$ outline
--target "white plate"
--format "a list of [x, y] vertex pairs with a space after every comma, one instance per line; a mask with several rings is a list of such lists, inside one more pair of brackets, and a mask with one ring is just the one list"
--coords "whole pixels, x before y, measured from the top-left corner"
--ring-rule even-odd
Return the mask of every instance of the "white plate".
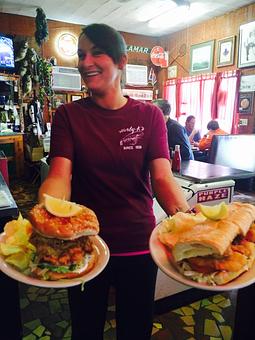
[[[92, 270], [83, 276], [78, 278], [70, 279], [64, 279], [53, 281], [47, 281], [34, 278], [24, 274], [15, 269], [16, 268], [10, 265], [11, 264], [6, 263], [3, 256], [0, 256], [0, 270], [10, 277], [14, 279], [23, 283], [40, 287], [53, 288], [63, 288], [75, 286], [81, 284], [90, 280], [96, 277], [99, 273], [103, 271], [109, 260], [109, 251], [108, 247], [101, 237], [97, 236], [93, 236], [92, 239], [98, 254], [98, 260], [96, 264]], [[3, 239], [4, 235], [3, 232], [0, 236], [0, 241]]]
[[212, 286], [205, 283], [199, 283], [187, 278], [180, 273], [172, 264], [170, 260], [171, 258], [171, 251], [164, 245], [158, 240], [158, 235], [159, 225], [153, 231], [150, 238], [150, 248], [151, 254], [155, 262], [158, 266], [166, 275], [175, 280], [183, 284], [200, 289], [215, 291], [224, 291], [243, 288], [255, 282], [255, 262], [251, 269], [244, 273], [239, 276], [239, 277], [228, 283], [220, 286]]

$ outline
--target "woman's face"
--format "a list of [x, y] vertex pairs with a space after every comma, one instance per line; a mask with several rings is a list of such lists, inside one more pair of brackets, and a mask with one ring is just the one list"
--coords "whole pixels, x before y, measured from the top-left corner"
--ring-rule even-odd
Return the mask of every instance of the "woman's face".
[[103, 51], [97, 47], [83, 34], [79, 39], [78, 50], [78, 68], [81, 75], [85, 83], [89, 90], [95, 93], [102, 94], [106, 93], [106, 91], [111, 90], [116, 86], [119, 86], [121, 74], [119, 65], [114, 64], [113, 60]]

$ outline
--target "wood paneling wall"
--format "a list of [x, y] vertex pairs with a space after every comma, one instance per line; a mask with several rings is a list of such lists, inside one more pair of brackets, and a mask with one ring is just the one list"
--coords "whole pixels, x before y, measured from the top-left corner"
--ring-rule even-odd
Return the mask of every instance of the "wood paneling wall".
[[[255, 20], [255, 3], [236, 10], [203, 22], [170, 35], [167, 35], [157, 38], [123, 32], [122, 33], [128, 45], [141, 46], [151, 48], [156, 45], [160, 45], [170, 52], [169, 62], [171, 63], [179, 54], [179, 49], [182, 44], [186, 44], [186, 54], [177, 58], [172, 64], [178, 66], [178, 77], [189, 76], [190, 48], [192, 45], [215, 39], [215, 48], [214, 55], [213, 72], [219, 72], [237, 68], [239, 27], [243, 24]], [[58, 65], [75, 67], [77, 64], [77, 57], [69, 58], [63, 58], [57, 51], [55, 44], [56, 37], [61, 33], [65, 31], [72, 33], [78, 37], [83, 26], [56, 21], [48, 20], [49, 36], [49, 40], [43, 44], [41, 51], [41, 55], [46, 58], [54, 56], [57, 58]], [[35, 18], [8, 14], [0, 13], [1, 31], [5, 33], [29, 37], [33, 47], [35, 47], [34, 33], [35, 31]], [[233, 35], [237, 36], [236, 38], [234, 65], [220, 68], [216, 66], [217, 56], [217, 40]], [[143, 64], [152, 67], [149, 54], [131, 52], [128, 56], [130, 64]], [[162, 69], [154, 66], [158, 79], [157, 87], [159, 88], [159, 96], [162, 96], [162, 84], [167, 78], [167, 69]], [[254, 132], [254, 115], [249, 115], [249, 126], [240, 128], [242, 133], [250, 133]], [[241, 74], [255, 74], [255, 68], [249, 68], [241, 69]], [[247, 116], [243, 117], [239, 118], [247, 118]]]
[[[250, 22], [255, 20], [255, 4], [252, 4], [233, 11], [206, 21], [170, 35], [162, 36], [160, 39], [160, 45], [170, 52], [169, 62], [171, 63], [178, 55], [180, 46], [185, 43], [187, 52], [183, 57], [179, 57], [173, 64], [178, 66], [178, 77], [184, 77], [189, 75], [190, 55], [190, 47], [193, 45], [211, 40], [215, 40], [214, 60], [213, 67], [213, 72], [218, 72], [237, 68], [238, 46], [238, 38], [240, 25]], [[234, 65], [225, 67], [216, 67], [217, 57], [217, 40], [228, 37], [234, 35], [236, 36], [235, 60]], [[248, 74], [255, 72], [254, 69], [243, 69], [242, 73]], [[162, 70], [162, 79], [166, 79], [167, 75], [166, 70]]]
[[[215, 40], [213, 72], [222, 72], [224, 71], [238, 68], [238, 53], [239, 31], [240, 24], [241, 25], [255, 20], [255, 3], [236, 10], [203, 22], [170, 35], [162, 36], [160, 39], [160, 45], [170, 52], [169, 57], [169, 62], [173, 62], [173, 65], [177, 65], [178, 73], [178, 77], [184, 77], [189, 76], [190, 58], [190, 47], [193, 45], [211, 40]], [[217, 40], [233, 35], [236, 36], [235, 52], [233, 65], [224, 67], [217, 67]], [[255, 133], [255, 102], [253, 108], [253, 115], [240, 115], [240, 118], [248, 119], [248, 126], [240, 126], [239, 133]], [[158, 76], [161, 84], [167, 79], [167, 69], [161, 69]], [[255, 68], [254, 66], [250, 68], [241, 68], [241, 74], [244, 75], [255, 74]], [[176, 61], [173, 60], [178, 56], [179, 49], [182, 44], [186, 44], [186, 55], [178, 57]]]
[[[79, 25], [56, 21], [48, 20], [49, 40], [44, 42], [40, 52], [44, 58], [49, 58], [53, 56], [57, 58], [58, 65], [62, 66], [77, 67], [77, 56], [73, 57], [63, 58], [58, 52], [56, 46], [56, 39], [61, 33], [68, 32], [73, 34], [78, 37], [82, 29], [82, 25]], [[10, 14], [0, 13], [1, 31], [5, 33], [20, 36], [28, 37], [32, 47], [36, 47], [34, 38], [35, 26], [35, 18]], [[122, 32], [122, 34], [128, 45], [133, 45], [151, 48], [158, 44], [158, 39], [152, 37]], [[151, 66], [150, 56], [149, 54], [130, 52], [128, 55], [129, 63], [134, 64], [141, 64]], [[39, 50], [37, 46], [37, 51]]]

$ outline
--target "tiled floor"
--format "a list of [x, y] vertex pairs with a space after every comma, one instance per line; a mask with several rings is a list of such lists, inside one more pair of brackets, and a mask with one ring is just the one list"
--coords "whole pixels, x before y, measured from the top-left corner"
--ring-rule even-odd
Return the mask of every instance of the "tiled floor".
[[[235, 301], [235, 292], [231, 293], [221, 293], [172, 310], [166, 313], [155, 316], [151, 340], [190, 340], [194, 339], [199, 340], [231, 340], [234, 319]], [[21, 307], [23, 326], [24, 340], [34, 340], [39, 339], [43, 340], [58, 339], [68, 340], [71, 339], [71, 331], [67, 298], [67, 293], [65, 289], [46, 289], [23, 285], [20, 285], [21, 303]], [[115, 330], [114, 305], [109, 304], [107, 319], [105, 326], [105, 340], [115, 340]], [[132, 340], [132, 326], [130, 332], [130, 340]]]
[[[173, 299], [170, 298], [170, 303], [162, 301], [156, 305], [157, 314], [155, 316], [151, 340], [231, 340], [234, 323], [234, 319], [236, 295], [235, 291], [222, 293], [201, 298], [195, 298], [190, 302], [186, 302], [184, 295], [193, 294], [189, 291], [178, 293], [177, 302], [173, 303]], [[59, 339], [63, 340], [67, 340], [71, 339], [71, 330], [67, 294], [66, 289], [48, 289], [35, 287], [23, 284], [20, 284], [20, 293], [21, 311], [23, 326], [23, 340], [55, 340]], [[20, 210], [25, 218], [28, 210], [36, 203], [37, 188], [36, 185], [32, 186], [27, 181], [11, 182], [11, 190]], [[114, 291], [110, 297], [106, 324], [105, 325], [105, 340], [115, 340], [114, 297]], [[245, 195], [239, 194], [234, 197], [242, 201], [255, 201], [254, 195]], [[130, 340], [135, 338], [132, 334], [132, 328], [131, 326], [130, 336]], [[185, 301], [183, 304], [178, 301]]]

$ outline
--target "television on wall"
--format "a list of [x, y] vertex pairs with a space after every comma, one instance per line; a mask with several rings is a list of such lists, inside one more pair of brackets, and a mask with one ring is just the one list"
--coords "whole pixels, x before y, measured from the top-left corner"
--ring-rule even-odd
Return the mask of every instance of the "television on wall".
[[15, 68], [15, 64], [14, 47], [14, 41], [12, 36], [1, 33], [0, 34], [0, 72], [5, 72], [10, 73], [14, 72]]

